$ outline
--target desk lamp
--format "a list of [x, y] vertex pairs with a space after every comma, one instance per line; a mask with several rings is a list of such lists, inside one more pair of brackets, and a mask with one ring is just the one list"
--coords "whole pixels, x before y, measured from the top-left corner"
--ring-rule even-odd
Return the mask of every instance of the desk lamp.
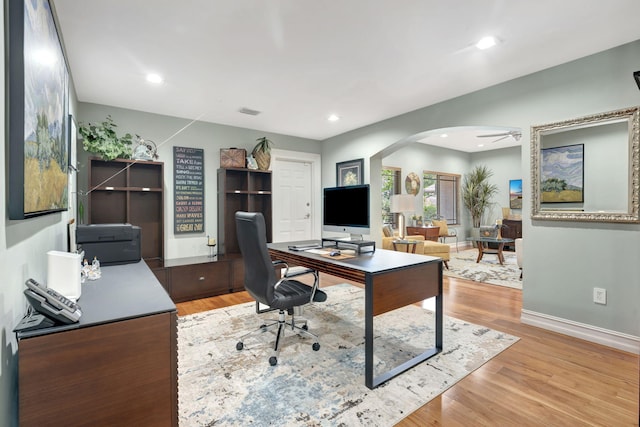
[[406, 195], [392, 195], [390, 202], [390, 211], [393, 213], [398, 213], [398, 234], [400, 239], [405, 239], [405, 221], [404, 212], [415, 211], [415, 195], [404, 194]]

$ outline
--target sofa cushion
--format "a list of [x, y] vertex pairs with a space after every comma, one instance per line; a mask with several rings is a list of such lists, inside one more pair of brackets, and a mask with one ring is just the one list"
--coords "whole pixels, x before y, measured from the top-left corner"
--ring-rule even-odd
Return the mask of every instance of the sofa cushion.
[[392, 225], [386, 225], [382, 227], [383, 235], [386, 237], [392, 237], [393, 235], [393, 230], [391, 226]]

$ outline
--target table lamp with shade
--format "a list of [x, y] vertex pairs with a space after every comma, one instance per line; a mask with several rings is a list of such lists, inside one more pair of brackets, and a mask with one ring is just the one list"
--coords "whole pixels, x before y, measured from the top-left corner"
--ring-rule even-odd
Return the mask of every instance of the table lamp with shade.
[[390, 201], [390, 211], [393, 213], [398, 213], [398, 232], [399, 238], [404, 239], [406, 230], [405, 229], [405, 221], [404, 212], [413, 212], [415, 209], [415, 196], [407, 194], [403, 195], [397, 195], [392, 195]]

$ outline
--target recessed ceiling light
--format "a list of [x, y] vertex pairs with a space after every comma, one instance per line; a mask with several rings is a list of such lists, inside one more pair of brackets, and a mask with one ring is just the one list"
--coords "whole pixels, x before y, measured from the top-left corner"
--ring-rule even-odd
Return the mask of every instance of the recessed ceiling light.
[[444, 133], [439, 136], [442, 138], [447, 138], [448, 136], [448, 134]]
[[495, 37], [491, 36], [486, 36], [488, 37], [484, 37], [475, 44], [477, 48], [482, 50], [490, 48], [496, 45], [497, 41]]
[[484, 144], [479, 144], [476, 146], [480, 147], [484, 147]]
[[163, 80], [161, 76], [157, 74], [151, 73], [146, 76], [146, 79], [148, 82], [158, 84], [163, 82]]
[[332, 122], [338, 121], [340, 118], [340, 117], [334, 114], [331, 114], [327, 119]]

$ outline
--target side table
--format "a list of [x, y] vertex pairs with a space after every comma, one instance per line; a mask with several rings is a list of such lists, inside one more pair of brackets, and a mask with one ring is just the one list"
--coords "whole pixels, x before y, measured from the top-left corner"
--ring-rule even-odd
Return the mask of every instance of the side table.
[[[498, 260], [501, 265], [505, 264], [504, 263], [504, 259], [503, 250], [505, 244], [515, 243], [513, 239], [505, 238], [500, 239], [489, 237], [472, 237], [467, 239], [468, 241], [472, 241], [477, 243], [478, 252], [477, 263], [482, 259], [484, 254], [493, 254], [497, 255]], [[489, 243], [497, 244], [497, 249], [493, 249], [488, 247]]]
[[394, 251], [398, 251], [398, 245], [404, 245], [405, 247], [405, 252], [409, 253], [415, 253], [416, 249], [416, 245], [421, 241], [413, 240], [395, 240], [391, 243], [393, 244]]

